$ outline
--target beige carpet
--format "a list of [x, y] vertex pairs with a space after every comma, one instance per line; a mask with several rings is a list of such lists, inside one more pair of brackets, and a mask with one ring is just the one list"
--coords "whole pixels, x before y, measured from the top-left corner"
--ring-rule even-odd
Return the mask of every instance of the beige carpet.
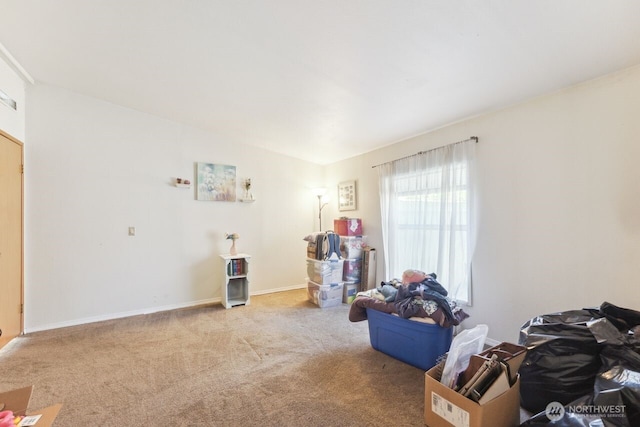
[[152, 314], [30, 334], [17, 338], [0, 351], [0, 391], [34, 384], [30, 408], [35, 409], [58, 403], [64, 404], [55, 425], [64, 426], [423, 426], [424, 372], [376, 351], [370, 346], [367, 322], [352, 323], [347, 320], [349, 306], [320, 309], [307, 301], [305, 289], [251, 297], [251, 305], [226, 310], [220, 305]]

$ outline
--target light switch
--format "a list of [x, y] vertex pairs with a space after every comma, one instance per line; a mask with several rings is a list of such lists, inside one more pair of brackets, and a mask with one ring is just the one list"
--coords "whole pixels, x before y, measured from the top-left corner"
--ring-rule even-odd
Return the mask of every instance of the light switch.
[[128, 230], [128, 235], [131, 236], [135, 236], [135, 227], [129, 227]]

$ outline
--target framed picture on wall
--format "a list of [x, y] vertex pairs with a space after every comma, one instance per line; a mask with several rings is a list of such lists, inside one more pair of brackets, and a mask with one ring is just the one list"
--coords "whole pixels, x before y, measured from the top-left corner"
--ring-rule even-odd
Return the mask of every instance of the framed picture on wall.
[[229, 165], [206, 163], [197, 163], [196, 180], [197, 185], [196, 190], [197, 200], [202, 201], [221, 201], [236, 202], [236, 167]]
[[338, 188], [339, 207], [339, 211], [348, 211], [357, 209], [357, 199], [356, 180], [340, 182]]

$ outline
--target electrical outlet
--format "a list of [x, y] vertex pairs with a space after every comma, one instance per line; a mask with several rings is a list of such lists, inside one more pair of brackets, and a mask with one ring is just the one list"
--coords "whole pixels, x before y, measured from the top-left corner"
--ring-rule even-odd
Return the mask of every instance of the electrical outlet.
[[135, 232], [135, 227], [129, 227], [128, 230], [128, 235], [131, 236], [135, 236], [136, 230]]

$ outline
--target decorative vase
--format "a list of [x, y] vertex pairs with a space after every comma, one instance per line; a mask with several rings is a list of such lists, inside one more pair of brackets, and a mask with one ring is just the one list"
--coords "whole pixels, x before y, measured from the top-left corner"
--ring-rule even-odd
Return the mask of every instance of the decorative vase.
[[230, 254], [233, 255], [237, 255], [237, 250], [235, 244], [235, 239], [232, 239], [232, 245], [230, 249]]

